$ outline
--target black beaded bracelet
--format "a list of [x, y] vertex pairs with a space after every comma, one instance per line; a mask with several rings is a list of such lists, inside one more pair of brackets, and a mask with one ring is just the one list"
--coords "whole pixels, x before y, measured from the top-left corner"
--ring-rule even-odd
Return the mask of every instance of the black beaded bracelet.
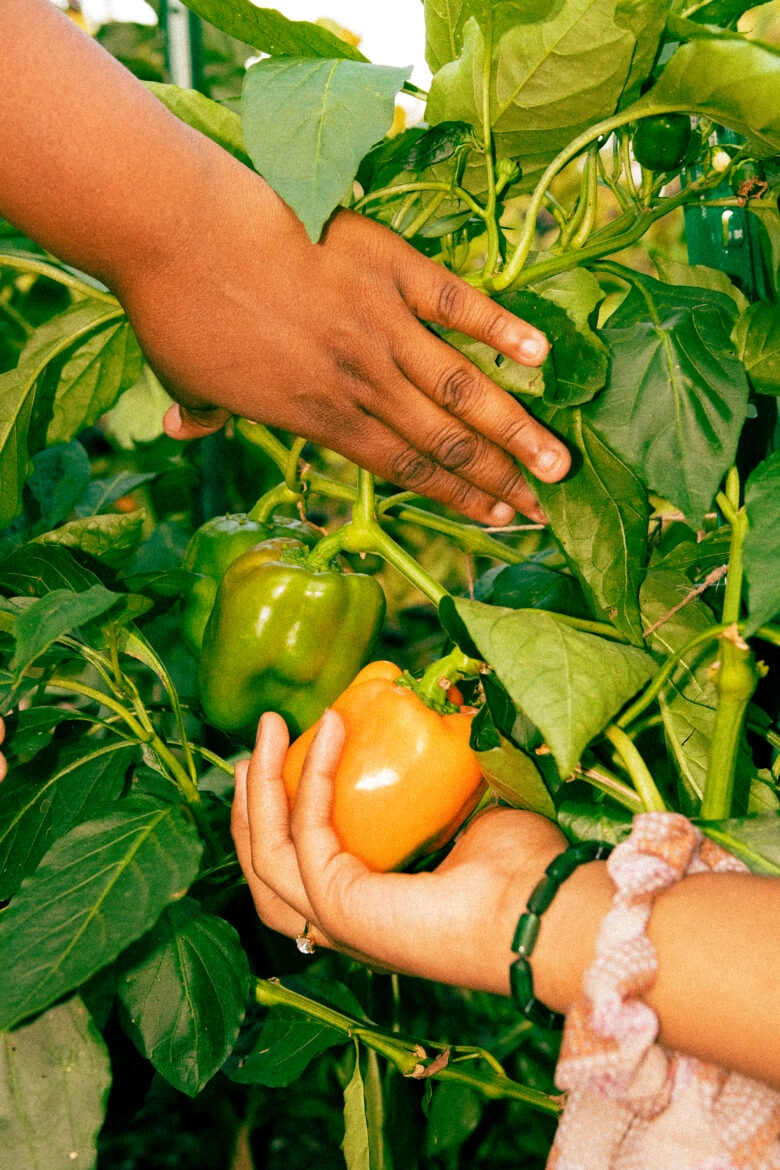
[[541, 924], [541, 916], [549, 907], [563, 882], [582, 864], [607, 857], [614, 847], [606, 842], [586, 841], [570, 847], [556, 857], [546, 868], [545, 875], [530, 894], [525, 911], [520, 917], [510, 948], [520, 956], [510, 965], [510, 982], [512, 995], [518, 1009], [533, 1023], [548, 1029], [559, 1029], [563, 1027], [565, 1017], [547, 1007], [534, 997], [533, 980], [529, 960], [537, 940]]

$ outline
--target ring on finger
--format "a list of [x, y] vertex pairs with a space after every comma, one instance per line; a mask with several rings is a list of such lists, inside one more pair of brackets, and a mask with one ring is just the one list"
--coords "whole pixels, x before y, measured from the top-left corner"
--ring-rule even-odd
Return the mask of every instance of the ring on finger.
[[311, 928], [311, 923], [307, 920], [305, 923], [302, 933], [296, 936], [295, 941], [297, 948], [301, 954], [310, 955], [316, 952], [316, 945], [310, 934]]

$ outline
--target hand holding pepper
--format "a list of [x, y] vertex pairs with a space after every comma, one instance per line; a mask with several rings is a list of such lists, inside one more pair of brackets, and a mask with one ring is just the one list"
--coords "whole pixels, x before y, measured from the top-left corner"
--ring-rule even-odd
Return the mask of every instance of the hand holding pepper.
[[[520, 913], [550, 860], [564, 849], [567, 842], [557, 827], [539, 815], [507, 808], [493, 808], [475, 817], [437, 870], [416, 874], [370, 872], [355, 856], [343, 851], [331, 823], [333, 779], [343, 746], [344, 728], [337, 712], [327, 711], [307, 757], [292, 817], [289, 812], [282, 774], [288, 740], [283, 720], [271, 713], [262, 718], [252, 758], [238, 765], [231, 831], [259, 915], [268, 926], [294, 938], [308, 921], [315, 946], [334, 947], [371, 966], [504, 995], [509, 993], [510, 942]], [[660, 1018], [660, 1040], [664, 1045], [780, 1087], [780, 991], [775, 978], [777, 931], [768, 927], [780, 916], [780, 881], [750, 874], [710, 873], [689, 876], [656, 899], [648, 931], [659, 958], [659, 974], [645, 998]], [[581, 993], [583, 974], [592, 961], [596, 936], [614, 894], [604, 861], [581, 865], [563, 885], [546, 914], [533, 957], [534, 989], [541, 1001], [563, 1013]]]

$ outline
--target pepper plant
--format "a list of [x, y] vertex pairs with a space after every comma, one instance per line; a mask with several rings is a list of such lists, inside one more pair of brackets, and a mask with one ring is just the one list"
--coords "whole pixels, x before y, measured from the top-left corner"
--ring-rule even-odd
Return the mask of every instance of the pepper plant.
[[[574, 467], [563, 483], [535, 485], [550, 527], [491, 534], [315, 453], [302, 463], [302, 442], [236, 419], [233, 440], [262, 459], [272, 483], [244, 508], [265, 537], [308, 516], [326, 529], [305, 557], [316, 572], [345, 556], [408, 583], [445, 658], [440, 671], [478, 706], [471, 742], [494, 797], [557, 819], [569, 837], [619, 839], [642, 809], [680, 809], [758, 872], [780, 875], [778, 703], [780, 473], [776, 403], [780, 388], [780, 51], [770, 38], [773, 5], [647, 0], [475, 0], [459, 6], [425, 0], [428, 93], [327, 30], [239, 0], [189, 0], [194, 13], [261, 56], [244, 73], [241, 114], [200, 94], [150, 82], [162, 103], [262, 174], [299, 215], [314, 243], [339, 204], [376, 219], [549, 335], [553, 347], [541, 371], [522, 368], [484, 345], [448, 331], [443, 335], [571, 446]], [[398, 980], [384, 1008], [355, 966], [330, 955], [302, 968], [242, 910], [241, 878], [226, 828], [233, 763], [246, 745], [209, 724], [194, 683], [203, 614], [186, 653], [169, 631], [228, 566], [185, 554], [181, 527], [123, 504], [153, 491], [161, 466], [105, 470], [84, 446], [103, 415], [148, 373], [121, 306], [109, 293], [7, 230], [0, 249], [2, 352], [0, 451], [0, 676], [10, 773], [0, 788], [0, 1107], [3, 1167], [113, 1166], [103, 1127], [109, 1083], [131, 1041], [157, 1079], [200, 1101], [220, 1093], [234, 1112], [223, 1165], [263, 1126], [281, 1087], [294, 1105], [296, 1083], [326, 1065], [344, 1101], [343, 1155], [347, 1166], [453, 1165], [468, 1141], [470, 1164], [505, 1164], [480, 1120], [489, 1102], [502, 1101], [529, 1166], [545, 1154], [533, 1117], [558, 1113], [549, 1037], [482, 1004], [496, 1027], [445, 1039], [439, 1012], [411, 1014], [440, 1033], [426, 1038], [405, 1020]], [[390, 135], [399, 91], [419, 99], [421, 121]], [[454, 582], [440, 579], [433, 546], [468, 566]], [[52, 309], [36, 320], [28, 298], [43, 283]], [[406, 1090], [414, 1079], [424, 1082], [411, 1115]], [[421, 1141], [403, 1148], [399, 1116]], [[420, 666], [420, 645], [402, 648]]]

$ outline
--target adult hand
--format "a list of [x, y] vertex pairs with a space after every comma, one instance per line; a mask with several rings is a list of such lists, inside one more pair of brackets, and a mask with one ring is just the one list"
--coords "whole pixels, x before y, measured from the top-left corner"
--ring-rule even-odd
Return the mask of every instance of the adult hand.
[[259, 916], [271, 928], [293, 937], [300, 935], [307, 921], [315, 944], [339, 949], [369, 965], [457, 985], [507, 994], [511, 936], [527, 897], [551, 859], [565, 848], [565, 838], [550, 821], [530, 813], [494, 808], [476, 816], [435, 872], [377, 874], [342, 849], [330, 821], [333, 778], [343, 742], [344, 728], [338, 713], [327, 711], [309, 751], [291, 818], [281, 773], [288, 742], [284, 721], [274, 713], [263, 715], [251, 760], [237, 764], [232, 820], [234, 840]]
[[166, 431], [176, 439], [190, 439], [220, 427], [232, 412], [298, 434], [334, 450], [394, 484], [431, 497], [478, 521], [507, 524], [517, 510], [535, 520], [545, 519], [521, 471], [525, 467], [544, 482], [561, 479], [571, 464], [567, 449], [507, 393], [420, 322], [426, 321], [458, 330], [492, 346], [526, 366], [540, 365], [549, 349], [541, 333], [418, 252], [385, 227], [345, 210], [333, 216], [319, 245], [312, 245], [299, 221], [263, 182], [227, 157], [214, 157], [214, 167], [237, 172], [224, 185], [231, 197], [213, 212], [206, 244], [186, 248], [187, 259], [123, 297], [150, 361], [179, 404], [166, 415]]

